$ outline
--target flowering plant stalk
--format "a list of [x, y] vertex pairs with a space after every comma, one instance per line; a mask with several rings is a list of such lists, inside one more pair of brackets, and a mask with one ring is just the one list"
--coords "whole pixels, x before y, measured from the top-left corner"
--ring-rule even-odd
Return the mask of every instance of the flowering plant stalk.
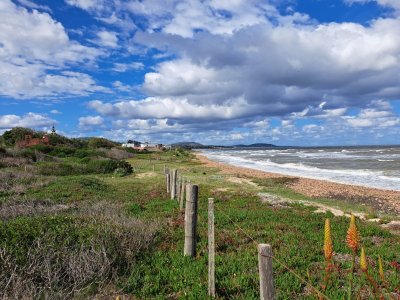
[[324, 254], [326, 262], [324, 281], [324, 283], [322, 287], [322, 289], [324, 292], [327, 288], [331, 272], [332, 272], [333, 266], [332, 262], [333, 252], [333, 248], [331, 232], [330, 220], [326, 218], [325, 222], [324, 231], [324, 245], [323, 250], [324, 248]]
[[356, 225], [356, 219], [354, 215], [351, 215], [350, 224], [348, 229], [346, 238], [346, 242], [348, 246], [352, 251], [352, 261], [349, 278], [348, 300], [351, 300], [352, 294], [353, 275], [355, 267], [355, 261], [356, 253], [358, 249], [360, 240], [358, 231]]

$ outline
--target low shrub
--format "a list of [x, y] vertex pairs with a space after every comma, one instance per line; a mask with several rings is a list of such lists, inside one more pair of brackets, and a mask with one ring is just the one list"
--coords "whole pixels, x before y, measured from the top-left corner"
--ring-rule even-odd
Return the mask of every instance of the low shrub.
[[50, 155], [59, 157], [74, 156], [76, 149], [72, 147], [64, 146], [55, 146], [49, 154]]
[[83, 188], [87, 189], [99, 191], [104, 191], [108, 189], [107, 185], [98, 179], [96, 178], [84, 177], [79, 180], [79, 183]]
[[127, 175], [128, 175], [128, 174], [125, 169], [121, 168], [117, 168], [116, 170], [115, 168], [114, 175], [118, 177], [123, 177]]
[[39, 162], [35, 164], [36, 170], [38, 174], [49, 176], [53, 175], [54, 176], [61, 176], [76, 175], [83, 174], [87, 173], [86, 166], [83, 164], [78, 164], [62, 162]]
[[14, 170], [2, 170], [0, 173], [0, 195], [13, 194], [21, 194], [25, 193], [28, 189], [33, 188], [41, 187], [48, 183], [51, 180], [48, 178], [44, 178], [31, 173], [32, 172], [25, 172]]
[[109, 159], [95, 159], [85, 158], [80, 161], [82, 163], [66, 162], [40, 162], [36, 163], [36, 169], [38, 174], [44, 175], [65, 176], [69, 175], [92, 174], [105, 174], [112, 173], [118, 169], [122, 169], [118, 172], [123, 172], [124, 176], [132, 173], [133, 170], [131, 166], [128, 162]]
[[74, 157], [77, 157], [82, 159], [85, 158], [100, 156], [103, 156], [103, 153], [100, 151], [98, 151], [90, 149], [77, 149], [74, 154]]
[[19, 167], [30, 163], [31, 162], [29, 159], [20, 157], [2, 157], [4, 158], [0, 158], [0, 163], [5, 167]]
[[22, 217], [4, 222], [0, 222], [0, 289], [5, 299], [64, 299], [73, 298], [83, 290], [95, 286], [103, 286], [113, 280], [117, 274], [127, 274], [133, 266], [138, 255], [150, 247], [156, 234], [156, 227], [142, 222], [124, 219], [120, 222], [107, 223], [108, 220], [89, 221], [93, 219], [70, 216], [58, 216], [46, 217]]
[[125, 175], [130, 174], [131, 174], [133, 170], [131, 165], [128, 162], [109, 159], [105, 159], [103, 160], [91, 160], [87, 165], [87, 169], [88, 169], [90, 173], [112, 173], [117, 169], [122, 169], [125, 174]]

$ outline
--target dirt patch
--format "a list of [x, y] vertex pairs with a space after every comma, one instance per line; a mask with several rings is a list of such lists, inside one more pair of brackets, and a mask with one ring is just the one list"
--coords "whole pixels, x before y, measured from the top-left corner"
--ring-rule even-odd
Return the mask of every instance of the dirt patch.
[[157, 173], [153, 172], [145, 172], [147, 173], [142, 173], [136, 174], [136, 178], [144, 178], [153, 177], [157, 176]]
[[236, 177], [231, 177], [227, 178], [227, 181], [238, 184], [247, 184], [257, 188], [262, 188], [257, 185], [257, 184], [253, 182], [249, 179]]
[[400, 235], [400, 221], [392, 221], [386, 224], [382, 224], [381, 227], [385, 228], [396, 234]]
[[229, 191], [229, 188], [217, 188], [212, 191], [214, 192], [225, 192]]
[[[293, 200], [285, 198], [280, 197], [276, 195], [265, 193], [259, 193], [258, 195], [263, 203], [268, 203], [274, 206], [277, 206], [275, 205], [281, 206], [287, 204], [292, 204], [299, 203], [308, 206], [316, 207], [316, 209], [313, 213], [325, 213], [329, 211], [330, 212], [335, 216], [345, 216], [350, 217], [350, 215], [339, 209], [335, 208], [322, 204], [319, 203], [302, 200]], [[365, 219], [365, 215], [361, 213], [355, 213], [356, 216], [362, 219]]]

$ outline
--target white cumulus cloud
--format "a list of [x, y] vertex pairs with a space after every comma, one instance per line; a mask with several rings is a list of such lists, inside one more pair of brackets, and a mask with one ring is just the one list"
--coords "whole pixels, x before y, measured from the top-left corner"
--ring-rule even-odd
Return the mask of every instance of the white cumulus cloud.
[[103, 125], [104, 121], [104, 119], [100, 116], [87, 116], [85, 117], [80, 117], [79, 120], [79, 125], [81, 128], [90, 127], [99, 126]]
[[50, 126], [56, 122], [54, 120], [45, 115], [30, 112], [22, 116], [12, 114], [6, 115], [0, 115], [0, 129], [9, 129], [15, 127], [25, 127], [34, 128], [41, 127]]

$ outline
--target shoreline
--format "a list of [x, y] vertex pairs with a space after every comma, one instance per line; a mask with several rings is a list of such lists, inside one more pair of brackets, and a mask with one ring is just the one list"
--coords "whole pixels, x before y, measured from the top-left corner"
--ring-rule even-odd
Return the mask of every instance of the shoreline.
[[335, 200], [343, 200], [360, 204], [367, 204], [380, 211], [392, 214], [400, 214], [400, 191], [376, 189], [362, 186], [339, 183], [316, 179], [312, 179], [296, 176], [292, 176], [276, 173], [272, 173], [249, 168], [236, 166], [211, 160], [204, 155], [198, 152], [194, 152], [197, 159], [202, 163], [210, 167], [215, 167], [220, 169], [222, 173], [226, 173], [258, 178], [275, 178], [284, 177], [299, 178], [295, 182], [290, 184], [288, 187], [299, 193], [312, 198], [325, 198]]

